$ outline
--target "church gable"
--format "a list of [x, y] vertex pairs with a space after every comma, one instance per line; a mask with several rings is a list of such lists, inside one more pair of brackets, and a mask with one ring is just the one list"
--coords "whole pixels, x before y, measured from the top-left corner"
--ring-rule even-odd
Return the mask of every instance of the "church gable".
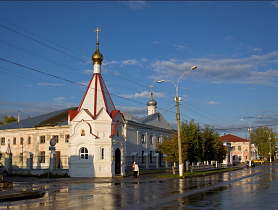
[[115, 123], [112, 127], [112, 131], [110, 137], [109, 135], [110, 138], [115, 137], [113, 138], [117, 137], [122, 136], [122, 127], [119, 121]]
[[95, 120], [106, 121], [111, 121], [111, 117], [109, 115], [105, 110], [106, 109], [102, 109], [98, 112], [100, 113], [97, 113]]
[[72, 114], [72, 115], [76, 114], [72, 120], [73, 121], [79, 121], [83, 120], [86, 121], [90, 121], [94, 120], [94, 116], [88, 111], [90, 110], [84, 109], [80, 110], [77, 114], [75, 113]]
[[94, 139], [98, 138], [98, 136], [94, 134], [92, 128], [90, 124], [82, 120], [82, 121], [76, 124], [74, 128], [74, 132], [72, 137], [78, 137], [77, 139], [81, 140], [83, 139], [94, 138]]
[[124, 117], [122, 113], [118, 110], [113, 110], [111, 113], [111, 117], [114, 123], [115, 122], [117, 121], [124, 122]]

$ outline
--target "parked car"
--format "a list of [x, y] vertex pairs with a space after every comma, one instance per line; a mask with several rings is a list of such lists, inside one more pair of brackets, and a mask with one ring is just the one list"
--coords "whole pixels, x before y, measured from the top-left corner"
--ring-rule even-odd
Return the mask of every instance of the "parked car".
[[[254, 161], [251, 161], [251, 167], [255, 167], [255, 165]], [[246, 161], [246, 164], [248, 168], [249, 166], [249, 161]]]
[[254, 163], [258, 163], [262, 164], [266, 162], [265, 161], [261, 159], [256, 159], [258, 160], [254, 160]]
[[5, 176], [3, 177], [8, 176], [8, 171], [0, 161], [0, 175], [1, 175]]

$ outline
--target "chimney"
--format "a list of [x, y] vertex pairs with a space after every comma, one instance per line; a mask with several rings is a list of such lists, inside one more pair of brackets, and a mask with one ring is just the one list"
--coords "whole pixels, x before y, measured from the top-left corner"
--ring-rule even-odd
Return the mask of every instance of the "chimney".
[[20, 121], [20, 111], [18, 111], [18, 124]]

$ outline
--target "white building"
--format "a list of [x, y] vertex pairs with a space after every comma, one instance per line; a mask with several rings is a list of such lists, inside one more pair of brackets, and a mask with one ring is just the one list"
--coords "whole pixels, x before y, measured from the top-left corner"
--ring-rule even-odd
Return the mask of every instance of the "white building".
[[163, 161], [161, 154], [157, 153], [157, 144], [163, 141], [163, 136], [172, 136], [172, 128], [163, 117], [160, 113], [156, 113], [156, 102], [153, 98], [153, 93], [151, 93], [151, 98], [148, 102], [148, 116], [140, 118], [127, 113], [122, 113], [115, 108], [101, 75], [101, 65], [103, 57], [99, 50], [98, 33], [97, 35], [97, 48], [92, 57], [94, 68], [94, 72], [90, 82], [82, 100], [78, 108], [65, 109], [16, 122], [0, 126], [1, 152], [5, 154], [9, 141], [13, 155], [13, 166], [22, 167], [26, 166], [25, 158], [30, 152], [34, 153], [34, 168], [47, 168], [49, 164], [49, 142], [52, 138], [56, 139], [56, 168], [69, 168], [69, 175], [72, 177], [112, 177], [118, 175], [125, 176], [125, 170], [131, 168], [132, 161], [136, 161], [146, 168], [153, 167], [159, 167]]

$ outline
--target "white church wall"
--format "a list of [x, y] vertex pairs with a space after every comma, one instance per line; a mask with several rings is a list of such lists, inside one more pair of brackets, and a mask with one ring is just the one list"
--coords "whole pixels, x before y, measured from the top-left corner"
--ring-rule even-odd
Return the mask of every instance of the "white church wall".
[[[169, 131], [161, 129], [151, 126], [144, 126], [144, 127], [140, 125], [136, 127], [136, 124], [132, 124], [127, 123], [125, 128], [126, 136], [126, 153], [129, 157], [132, 153], [137, 152], [139, 157], [140, 156], [142, 155], [142, 151], [144, 151], [144, 153], [150, 153], [151, 150], [153, 154], [156, 152], [157, 148], [157, 137], [159, 137], [159, 139], [162, 143], [164, 135], [165, 136], [171, 136], [171, 132], [169, 129]], [[142, 143], [142, 135], [144, 135], [145, 139], [145, 144], [144, 141]], [[150, 136], [152, 136], [152, 142], [150, 142]]]

